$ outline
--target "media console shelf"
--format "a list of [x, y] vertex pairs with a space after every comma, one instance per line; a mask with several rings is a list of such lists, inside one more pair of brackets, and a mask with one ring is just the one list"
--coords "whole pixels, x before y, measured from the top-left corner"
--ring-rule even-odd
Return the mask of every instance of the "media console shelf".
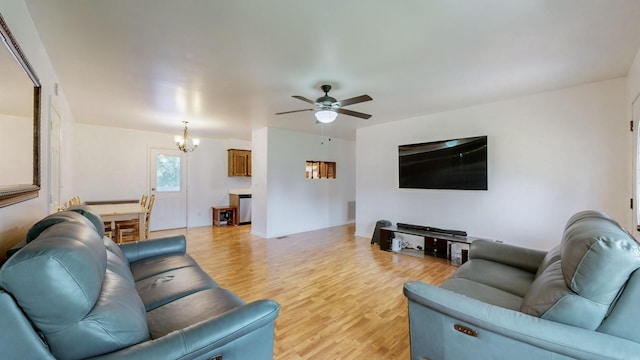
[[[392, 240], [395, 236], [394, 233], [400, 233], [423, 237], [424, 241], [423, 251], [410, 250], [408, 251], [404, 250], [399, 252], [404, 254], [421, 257], [428, 256], [434, 256], [440, 258], [451, 258], [450, 251], [451, 243], [457, 243], [468, 244], [480, 238], [466, 236], [466, 233], [458, 231], [452, 231], [449, 233], [425, 230], [423, 229], [433, 229], [428, 227], [412, 225], [405, 226], [389, 226], [380, 228], [380, 238], [379, 242], [381, 250], [388, 251], [392, 251]], [[463, 254], [461, 263], [466, 262], [467, 258]], [[460, 235], [454, 235], [450, 233], [455, 233]]]

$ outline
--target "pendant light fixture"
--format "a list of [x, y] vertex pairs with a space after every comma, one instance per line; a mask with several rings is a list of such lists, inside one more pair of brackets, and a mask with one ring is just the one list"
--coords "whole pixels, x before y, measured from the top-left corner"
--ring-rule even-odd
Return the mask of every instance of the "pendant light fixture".
[[195, 150], [199, 144], [199, 139], [189, 139], [188, 135], [188, 131], [187, 127], [188, 121], [183, 121], [184, 125], [184, 130], [182, 136], [176, 136], [175, 139], [178, 149], [186, 153], [191, 152]]

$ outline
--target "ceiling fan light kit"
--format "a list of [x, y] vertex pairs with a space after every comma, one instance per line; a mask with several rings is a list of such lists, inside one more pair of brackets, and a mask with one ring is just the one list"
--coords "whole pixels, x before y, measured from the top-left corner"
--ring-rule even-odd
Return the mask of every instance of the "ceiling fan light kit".
[[334, 111], [330, 110], [320, 110], [315, 113], [315, 116], [318, 121], [322, 123], [329, 123], [333, 122], [336, 118], [338, 114]]
[[[341, 108], [342, 107], [359, 103], [374, 100], [368, 95], [363, 95], [339, 101], [334, 98], [329, 96], [328, 92], [333, 88], [329, 85], [322, 85], [321, 88], [325, 94], [314, 101], [302, 96], [297, 95], [291, 96], [297, 99], [314, 105], [316, 106], [315, 116], [317, 121], [323, 123], [330, 123], [334, 121], [339, 113], [364, 119], [369, 119], [371, 115]], [[297, 110], [275, 113], [279, 115], [307, 111], [312, 111], [315, 109], [300, 109], [302, 110]]]

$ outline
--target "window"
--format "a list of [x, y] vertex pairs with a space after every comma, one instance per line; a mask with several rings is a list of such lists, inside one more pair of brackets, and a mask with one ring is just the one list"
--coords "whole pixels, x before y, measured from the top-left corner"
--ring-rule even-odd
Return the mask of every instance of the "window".
[[306, 163], [305, 178], [310, 179], [336, 179], [336, 162], [314, 161], [307, 160]]
[[161, 192], [173, 192], [181, 190], [180, 175], [181, 160], [180, 157], [176, 156], [158, 155], [156, 161], [156, 191]]

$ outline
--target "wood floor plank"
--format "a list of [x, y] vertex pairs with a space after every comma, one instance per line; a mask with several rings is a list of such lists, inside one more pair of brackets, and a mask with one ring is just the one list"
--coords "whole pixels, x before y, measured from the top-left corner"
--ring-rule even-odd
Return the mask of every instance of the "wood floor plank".
[[401, 359], [410, 359], [406, 297], [402, 294], [402, 285], [409, 280], [418, 280], [437, 285], [445, 281], [456, 269], [449, 261], [430, 257], [423, 259], [382, 251], [367, 238], [354, 236], [354, 225], [347, 225], [276, 238], [266, 239], [250, 234], [250, 225], [241, 226], [203, 227], [153, 232], [151, 238], [172, 234], [185, 234], [188, 242], [187, 251], [219, 285], [230, 290], [248, 302], [269, 297], [281, 305], [280, 315], [276, 320], [275, 333], [274, 360], [303, 359]]

